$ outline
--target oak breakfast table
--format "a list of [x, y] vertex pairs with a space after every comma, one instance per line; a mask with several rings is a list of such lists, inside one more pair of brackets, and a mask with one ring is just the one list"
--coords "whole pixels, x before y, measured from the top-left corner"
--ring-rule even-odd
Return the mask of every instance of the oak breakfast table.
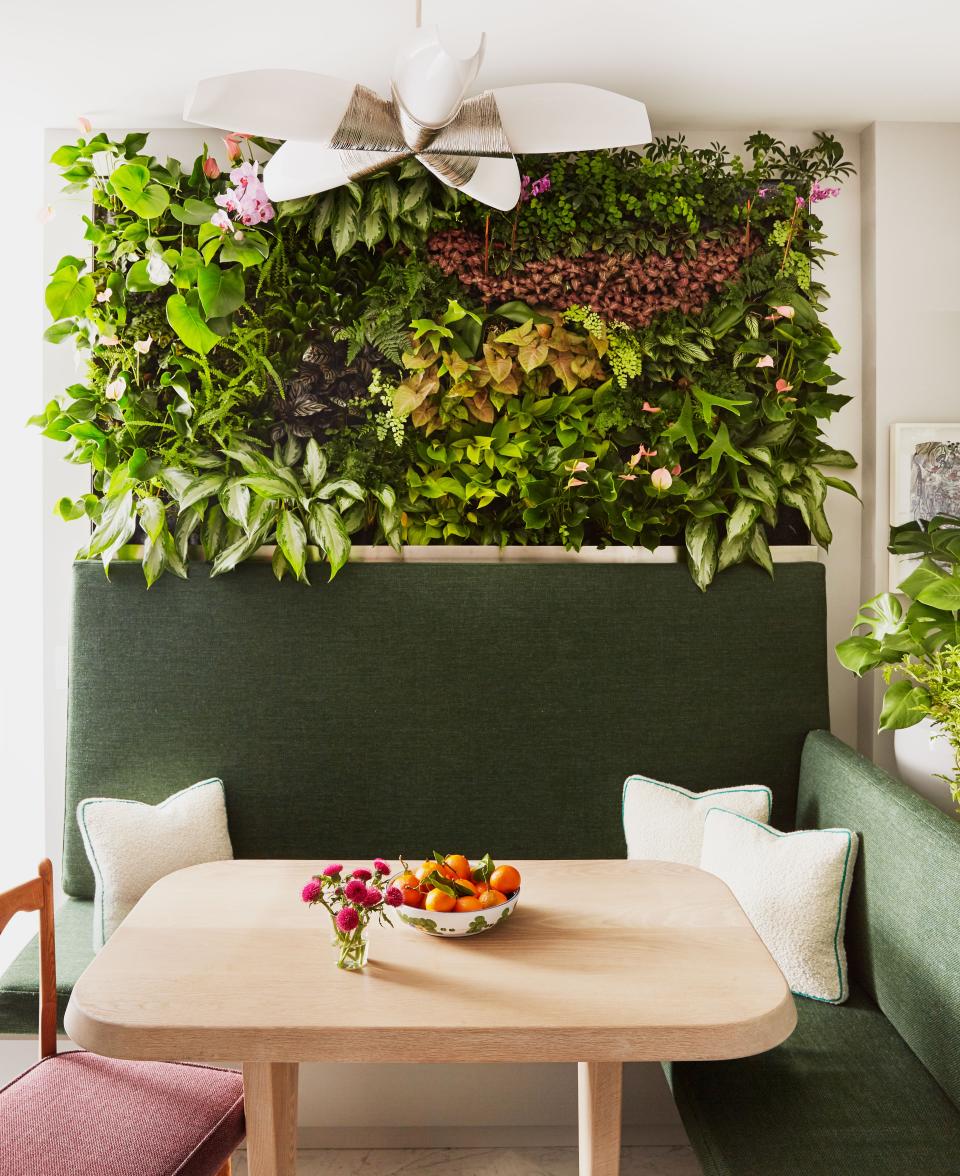
[[524, 882], [514, 915], [485, 934], [457, 939], [434, 937], [411, 927], [371, 928], [370, 961], [361, 974], [337, 969], [329, 917], [299, 901], [302, 884], [323, 866], [311, 861], [232, 860], [192, 867], [167, 876], [150, 888], [76, 983], [66, 1014], [66, 1030], [78, 1046], [125, 1060], [242, 1061], [250, 1176], [294, 1176], [299, 1062], [578, 1062], [580, 1173], [611, 1176], [619, 1172], [622, 1064], [626, 1061], [729, 1059], [768, 1050], [787, 1038], [797, 1022], [793, 1000], [781, 973], [725, 884], [694, 867], [652, 861], [517, 861]]

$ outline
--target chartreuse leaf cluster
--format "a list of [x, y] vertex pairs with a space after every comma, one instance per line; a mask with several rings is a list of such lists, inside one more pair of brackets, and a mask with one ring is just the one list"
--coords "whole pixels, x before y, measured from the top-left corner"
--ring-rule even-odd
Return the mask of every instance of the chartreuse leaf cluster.
[[[149, 585], [166, 571], [185, 576], [197, 554], [218, 574], [271, 547], [275, 574], [305, 581], [313, 560], [324, 559], [334, 574], [348, 557], [351, 541], [411, 543], [684, 545], [694, 580], [704, 588], [727, 566], [749, 560], [773, 573], [770, 537], [785, 515], [794, 514], [822, 546], [829, 545], [828, 491], [854, 492], [839, 471], [856, 463], [824, 441], [823, 423], [846, 402], [831, 360], [840, 347], [822, 320], [825, 291], [815, 278], [825, 250], [821, 223], [810, 200], [816, 181], [840, 180], [851, 170], [837, 141], [826, 135], [801, 150], [758, 132], [740, 157], [721, 148], [691, 149], [680, 139], [658, 140], [643, 153], [616, 151], [525, 158], [523, 170], [551, 181], [509, 214], [496, 213], [440, 183], [414, 159], [331, 192], [285, 203], [265, 224], [224, 223], [219, 203], [232, 182], [202, 153], [189, 168], [149, 155], [145, 134], [114, 140], [102, 133], [59, 148], [53, 157], [70, 189], [91, 196], [83, 248], [57, 262], [46, 289], [50, 342], [76, 345], [84, 375], [32, 418], [46, 436], [65, 445], [69, 460], [91, 468], [91, 492], [56, 505], [63, 518], [89, 518], [93, 532], [83, 554], [108, 564], [136, 542]], [[547, 257], [576, 258], [588, 251], [677, 260], [676, 305], [638, 328], [605, 319], [578, 295], [575, 265], [545, 305], [483, 297], [432, 263], [431, 242], [451, 228], [482, 251], [483, 272], [493, 276]], [[743, 265], [701, 313], [684, 313], [683, 264], [707, 240], [741, 241]], [[276, 145], [258, 141], [261, 157]]]
[[859, 676], [880, 668], [888, 684], [884, 697], [879, 724], [881, 731], [909, 727], [928, 717], [943, 730], [954, 750], [955, 772], [949, 781], [955, 801], [960, 805], [960, 517], [937, 516], [927, 522], [914, 522], [891, 528], [889, 549], [892, 553], [919, 559], [916, 565], [894, 593], [882, 593], [865, 602], [858, 612], [851, 636], [839, 643], [835, 650], [841, 663]]

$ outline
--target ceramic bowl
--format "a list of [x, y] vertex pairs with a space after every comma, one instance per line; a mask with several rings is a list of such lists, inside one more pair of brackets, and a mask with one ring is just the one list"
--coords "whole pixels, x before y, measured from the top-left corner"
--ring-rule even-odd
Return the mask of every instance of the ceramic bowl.
[[439, 912], [403, 905], [395, 910], [400, 919], [408, 926], [438, 937], [461, 937], [475, 935], [492, 930], [512, 915], [520, 897], [519, 888], [503, 905], [479, 911], [457, 912]]

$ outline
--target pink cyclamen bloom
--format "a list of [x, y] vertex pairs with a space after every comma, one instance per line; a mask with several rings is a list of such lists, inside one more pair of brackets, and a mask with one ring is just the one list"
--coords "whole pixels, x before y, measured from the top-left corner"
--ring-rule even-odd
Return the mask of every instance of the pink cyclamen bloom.
[[373, 863], [374, 871], [381, 874], [389, 874], [391, 869], [390, 865], [391, 864], [380, 858], [376, 858]]
[[392, 886], [386, 890], [384, 897], [385, 904], [391, 907], [399, 907], [403, 902], [403, 897], [402, 892], [398, 887]]
[[320, 881], [316, 879], [312, 879], [304, 885], [301, 893], [302, 901], [306, 903], [310, 903], [315, 901], [322, 891], [322, 885]]
[[383, 894], [380, 889], [373, 887], [366, 888], [365, 897], [362, 899], [363, 905], [369, 908], [375, 907], [383, 899]]
[[208, 179], [213, 180], [217, 179], [221, 174], [221, 170], [217, 160], [213, 156], [209, 156], [203, 161], [202, 169], [204, 174]]
[[344, 890], [344, 897], [348, 900], [354, 902], [363, 902], [365, 898], [367, 891], [365, 883], [358, 879], [352, 879], [346, 883]]
[[336, 877], [342, 872], [343, 868], [342, 864], [329, 864], [322, 872], [323, 876], [330, 877]]
[[758, 359], [756, 366], [759, 368], [772, 368], [774, 365], [774, 361], [771, 355], [764, 355]]
[[651, 472], [651, 484], [659, 491], [668, 489], [672, 483], [672, 476], [669, 470], [663, 466]]
[[651, 406], [648, 401], [644, 400], [642, 407], [642, 411], [652, 414], [656, 414], [662, 411], [660, 407]]
[[570, 488], [586, 485], [587, 483], [583, 480], [572, 477], [568, 480], [567, 487]]
[[358, 868], [351, 873], [351, 877], [354, 878], [359, 879], [364, 882], [369, 881], [372, 877], [372, 872], [363, 868]]
[[354, 930], [359, 925], [359, 913], [352, 907], [345, 907], [338, 912], [336, 919], [336, 923], [338, 928], [341, 932], [348, 933]]
[[789, 382], [782, 378], [777, 380], [775, 385], [777, 393], [782, 394], [793, 390], [793, 386]]
[[804, 206], [805, 202], [804, 198], [800, 196], [796, 196], [796, 207], [799, 208]]
[[92, 129], [92, 125], [89, 119], [81, 115], [76, 121], [76, 124], [79, 130], [85, 134], [89, 133]]
[[769, 192], [769, 188], [765, 187], [758, 188], [757, 194], [758, 198], [763, 199], [767, 198]]

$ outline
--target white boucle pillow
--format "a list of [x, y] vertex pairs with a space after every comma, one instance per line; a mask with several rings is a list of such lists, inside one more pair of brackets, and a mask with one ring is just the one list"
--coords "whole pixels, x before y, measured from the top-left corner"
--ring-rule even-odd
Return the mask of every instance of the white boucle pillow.
[[794, 994], [830, 1003], [841, 1003], [848, 998], [847, 968], [844, 940], [846, 911], [858, 848], [858, 836], [848, 829], [801, 830], [787, 834], [734, 812], [715, 807], [709, 811], [705, 825], [701, 867], [726, 882], [783, 973]]
[[77, 817], [85, 849], [95, 877], [93, 947], [99, 950], [144, 893], [161, 878], [177, 870], [194, 865], [233, 858], [222, 780], [207, 779], [176, 793], [156, 805], [115, 798], [87, 798], [78, 804]]
[[623, 823], [629, 859], [659, 860], [699, 866], [704, 824], [708, 810], [719, 804], [758, 820], [768, 821], [772, 810], [772, 794], [769, 788], [759, 785], [747, 785], [696, 792], [640, 775], [631, 775], [625, 782], [623, 790]]

